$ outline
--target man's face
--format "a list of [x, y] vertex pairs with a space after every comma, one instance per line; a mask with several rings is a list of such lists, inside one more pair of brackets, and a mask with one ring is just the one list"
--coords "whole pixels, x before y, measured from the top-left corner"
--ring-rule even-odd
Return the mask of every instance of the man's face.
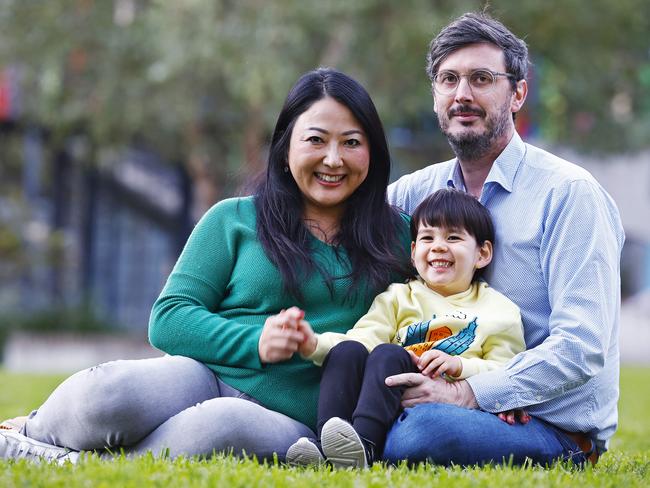
[[[513, 91], [510, 80], [504, 76], [498, 76], [492, 89], [485, 93], [475, 93], [470, 86], [466, 76], [461, 76], [459, 84], [455, 91], [449, 95], [442, 95], [434, 91], [434, 109], [437, 115], [441, 129], [448, 139], [457, 156], [462, 160], [474, 160], [493, 152], [501, 152], [512, 136], [514, 129], [512, 114], [520, 109], [525, 97], [525, 85], [520, 93], [519, 86], [525, 82], [518, 82], [518, 89]], [[459, 75], [465, 75], [477, 69], [486, 69], [493, 72], [504, 73], [506, 68], [502, 50], [493, 44], [481, 43], [467, 46], [451, 53], [438, 67], [438, 72], [451, 71]]]

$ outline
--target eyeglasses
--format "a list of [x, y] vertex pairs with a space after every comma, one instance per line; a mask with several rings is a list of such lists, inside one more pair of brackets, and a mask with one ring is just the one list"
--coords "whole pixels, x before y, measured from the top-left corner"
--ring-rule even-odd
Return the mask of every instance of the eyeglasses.
[[433, 85], [436, 92], [441, 95], [450, 95], [454, 93], [458, 87], [461, 78], [466, 76], [469, 86], [473, 93], [483, 94], [490, 92], [494, 87], [498, 76], [504, 76], [515, 80], [515, 76], [509, 73], [494, 72], [487, 69], [478, 69], [462, 75], [452, 71], [441, 71], [435, 74], [433, 78]]

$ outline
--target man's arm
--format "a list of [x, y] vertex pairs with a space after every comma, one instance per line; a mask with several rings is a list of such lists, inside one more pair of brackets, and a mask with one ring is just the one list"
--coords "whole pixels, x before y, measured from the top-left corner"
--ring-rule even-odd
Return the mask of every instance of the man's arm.
[[482, 409], [492, 412], [515, 409], [546, 402], [582, 385], [603, 369], [620, 311], [620, 254], [624, 238], [618, 212], [610, 197], [594, 182], [589, 180], [576, 180], [554, 189], [544, 221], [540, 223], [544, 229], [539, 251], [539, 259], [545, 281], [548, 285], [548, 299], [551, 309], [549, 320], [549, 335], [541, 344], [518, 355], [503, 368], [467, 379]]

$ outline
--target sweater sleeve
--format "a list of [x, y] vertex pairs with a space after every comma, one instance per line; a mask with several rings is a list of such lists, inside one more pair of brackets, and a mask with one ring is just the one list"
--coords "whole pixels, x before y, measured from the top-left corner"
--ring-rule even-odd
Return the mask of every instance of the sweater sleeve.
[[354, 327], [344, 334], [332, 333], [317, 334], [318, 341], [316, 351], [306, 358], [312, 361], [319, 366], [323, 363], [331, 348], [344, 340], [355, 340], [362, 343], [370, 351], [380, 344], [385, 343], [390, 343], [396, 334], [398, 317], [397, 316], [397, 290], [400, 285], [392, 285], [388, 290], [378, 295], [374, 300], [368, 312], [358, 320]]
[[502, 367], [517, 354], [526, 349], [523, 332], [523, 326], [518, 308], [512, 307], [513, 308], [503, 320], [505, 325], [499, 333], [493, 334], [487, 337], [482, 347], [483, 354], [483, 358], [466, 358], [461, 356], [462, 370], [461, 374], [454, 379], [464, 379], [482, 372], [490, 371]]
[[207, 363], [258, 369], [262, 367], [258, 352], [258, 343], [263, 324], [244, 323], [226, 318], [219, 313], [220, 304], [228, 292], [228, 287], [237, 258], [238, 247], [242, 228], [250, 225], [241, 215], [238, 204], [241, 200], [232, 199], [221, 202], [210, 209], [198, 223], [189, 238], [165, 286], [153, 307], [149, 324], [149, 340], [153, 346], [171, 355], [182, 355]]

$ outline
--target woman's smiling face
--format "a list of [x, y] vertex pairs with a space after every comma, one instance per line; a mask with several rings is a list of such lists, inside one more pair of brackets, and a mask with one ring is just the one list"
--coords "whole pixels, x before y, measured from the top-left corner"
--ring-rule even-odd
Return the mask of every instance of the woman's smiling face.
[[368, 175], [370, 152], [369, 144], [364, 129], [346, 106], [329, 97], [325, 97], [317, 101], [297, 118], [291, 135], [288, 156], [289, 169], [303, 196], [305, 219], [322, 220], [340, 219], [345, 207], [346, 201], [363, 182]]

